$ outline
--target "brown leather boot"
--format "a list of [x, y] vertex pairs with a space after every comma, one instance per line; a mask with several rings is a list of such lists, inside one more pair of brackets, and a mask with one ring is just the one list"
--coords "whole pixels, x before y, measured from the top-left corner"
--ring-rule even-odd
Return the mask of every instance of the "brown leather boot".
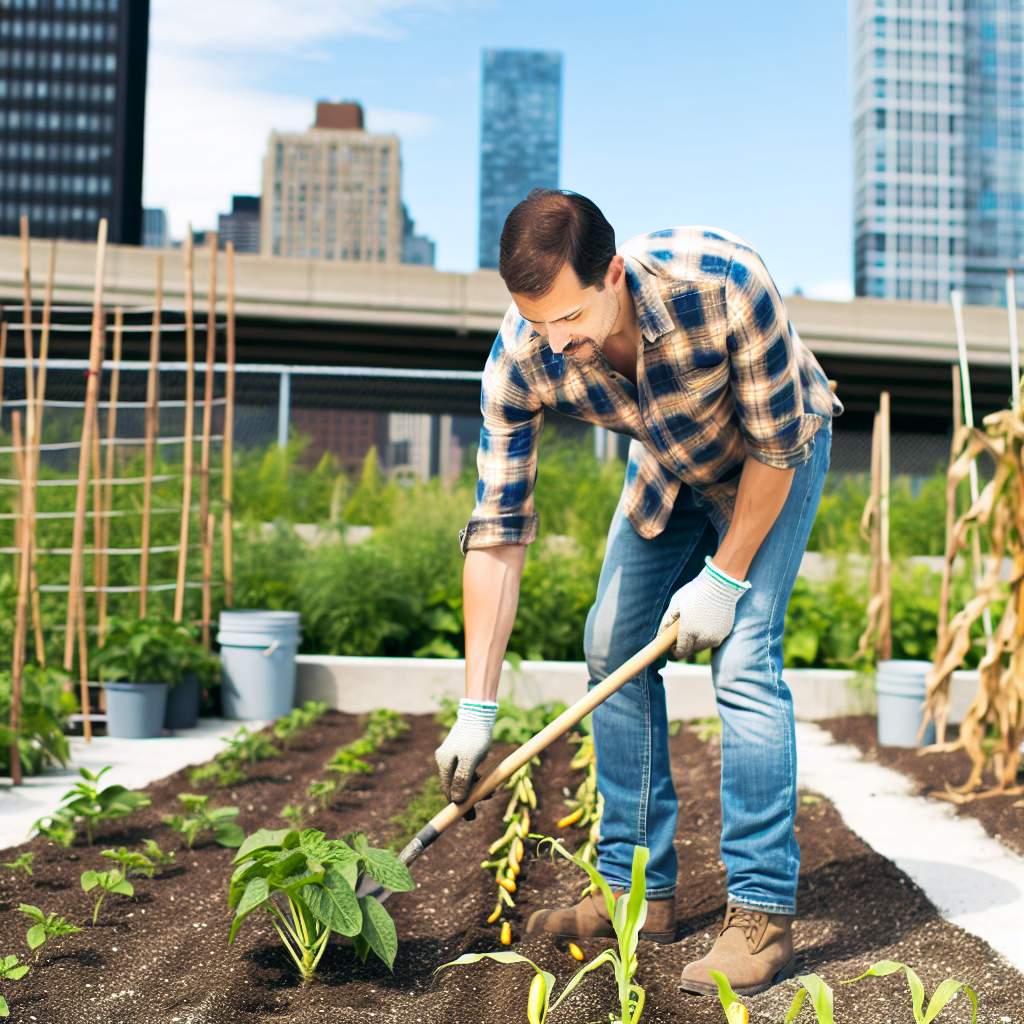
[[728, 904], [722, 928], [710, 952], [704, 957], [687, 965], [682, 972], [680, 988], [685, 991], [702, 994], [717, 994], [717, 987], [708, 972], [713, 969], [725, 974], [737, 995], [747, 996], [756, 994], [793, 975], [796, 966], [791, 933], [792, 915], [770, 914]]
[[[593, 891], [572, 907], [536, 910], [529, 918], [526, 929], [526, 935], [548, 934], [552, 936], [571, 939], [614, 938], [615, 933], [600, 893]], [[648, 900], [648, 911], [645, 923], [639, 934], [640, 938], [660, 943], [674, 942], [676, 931], [675, 900], [674, 896]], [[623, 895], [622, 890], [613, 891], [616, 899]]]

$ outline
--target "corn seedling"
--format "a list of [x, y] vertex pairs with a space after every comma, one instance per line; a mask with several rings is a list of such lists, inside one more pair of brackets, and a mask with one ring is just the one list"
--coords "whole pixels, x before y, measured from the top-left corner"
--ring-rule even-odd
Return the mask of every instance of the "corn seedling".
[[166, 867], [170, 866], [174, 860], [176, 855], [174, 851], [164, 851], [156, 841], [151, 838], [147, 838], [144, 842], [142, 851], [146, 857], [150, 860], [154, 867], [154, 871], [159, 874]]
[[45, 914], [40, 908], [22, 902], [17, 909], [34, 922], [26, 932], [26, 942], [31, 950], [37, 950], [48, 940], [80, 932], [81, 928], [68, 922], [64, 917], [55, 913]]
[[[30, 968], [28, 964], [19, 964], [17, 955], [0, 956], [0, 979], [7, 981], [17, 981], [24, 977], [28, 972]], [[0, 1018], [5, 1018], [9, 1016], [9, 1007], [5, 998], [0, 995]]]
[[240, 811], [235, 807], [207, 808], [209, 796], [183, 793], [177, 797], [187, 813], [165, 817], [164, 822], [182, 837], [183, 843], [191, 849], [196, 839], [208, 831], [219, 845], [231, 848], [240, 846], [245, 836], [244, 832], [234, 820]]
[[305, 983], [313, 976], [333, 932], [351, 938], [356, 955], [364, 962], [371, 951], [391, 969], [399, 942], [392, 919], [374, 897], [356, 897], [355, 888], [361, 870], [393, 891], [410, 891], [416, 886], [405, 864], [389, 851], [369, 847], [365, 835], [353, 833], [344, 840], [328, 840], [322, 831], [285, 829], [276, 831], [260, 830], [245, 838], [233, 861], [236, 867], [230, 881], [228, 903], [235, 912], [228, 939], [233, 942], [242, 923], [253, 911], [261, 910], [268, 914], [280, 939]]
[[716, 985], [720, 1002], [728, 1024], [749, 1024], [749, 1012], [745, 1005], [739, 1000], [728, 979], [722, 972], [710, 969], [709, 974]]
[[85, 830], [87, 845], [92, 844], [96, 828], [103, 823], [124, 817], [150, 804], [149, 796], [141, 792], [131, 791], [121, 785], [111, 785], [101, 789], [98, 784], [105, 773], [111, 770], [109, 765], [94, 773], [83, 767], [78, 771], [82, 779], [62, 796], [62, 805], [54, 815], [37, 821], [33, 827], [38, 832], [65, 846], [70, 846], [79, 825]]
[[617, 948], [606, 950], [578, 970], [555, 1000], [551, 1002], [556, 978], [527, 958], [517, 953], [502, 951], [464, 954], [455, 960], [440, 966], [436, 970], [474, 964], [485, 958], [504, 964], [528, 963], [534, 972], [528, 997], [527, 1020], [530, 1024], [544, 1024], [545, 1020], [588, 974], [605, 964], [610, 965], [615, 975], [620, 1000], [619, 1015], [609, 1014], [611, 1024], [635, 1024], [640, 1020], [645, 1000], [644, 990], [634, 981], [637, 968], [636, 952], [640, 931], [646, 919], [645, 874], [648, 852], [644, 846], [634, 849], [630, 895], [616, 899], [608, 885], [593, 866], [570, 853], [557, 839], [545, 837], [540, 844], [550, 843], [553, 851], [575, 864], [588, 874], [604, 899], [616, 934]]
[[96, 926], [99, 910], [105, 898], [109, 894], [123, 895], [129, 897], [134, 896], [134, 887], [125, 877], [120, 870], [114, 869], [109, 871], [99, 872], [88, 870], [82, 873], [80, 880], [83, 891], [87, 893], [98, 888], [100, 892], [94, 907], [92, 918], [92, 924]]
[[883, 960], [872, 964], [863, 974], [842, 983], [850, 984], [868, 977], [883, 977], [903, 970], [907, 979], [911, 994], [913, 1014], [916, 1024], [931, 1024], [954, 997], [962, 990], [967, 994], [971, 1004], [971, 1024], [977, 1024], [978, 998], [974, 989], [968, 984], [952, 979], [946, 979], [939, 984], [925, 1010], [924, 1005], [925, 992], [923, 984], [914, 970], [908, 966], [899, 962], [888, 960]]
[[153, 878], [156, 870], [156, 866], [149, 856], [138, 851], [132, 851], [123, 846], [116, 849], [102, 850], [100, 856], [116, 862], [125, 878], [129, 877], [133, 872], [138, 875], [149, 878]]
[[8, 862], [4, 862], [2, 866], [16, 872], [20, 871], [30, 877], [33, 875], [34, 852], [29, 851], [21, 854], [12, 861]]
[[798, 976], [797, 980], [802, 987], [796, 992], [782, 1024], [790, 1024], [797, 1019], [805, 1000], [809, 996], [818, 1024], [834, 1024], [834, 997], [832, 988], [817, 974]]

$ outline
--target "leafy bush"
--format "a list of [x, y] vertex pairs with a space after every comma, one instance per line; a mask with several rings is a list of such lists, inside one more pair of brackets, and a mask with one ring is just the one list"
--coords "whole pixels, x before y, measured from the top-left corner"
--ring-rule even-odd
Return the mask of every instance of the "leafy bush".
[[110, 621], [103, 648], [97, 648], [90, 657], [90, 668], [94, 667], [105, 681], [147, 682], [178, 684], [187, 672], [194, 672], [206, 683], [219, 675], [219, 664], [198, 643], [193, 628], [158, 615], [143, 618], [115, 618]]
[[[22, 770], [25, 775], [36, 775], [49, 766], [65, 766], [69, 758], [69, 746], [64, 733], [67, 717], [77, 709], [77, 701], [71, 692], [65, 692], [66, 675], [56, 670], [30, 664], [25, 666], [22, 679], [21, 718], [17, 741]], [[14, 738], [9, 727], [12, 689], [11, 673], [3, 670], [0, 674], [0, 775], [10, 775], [10, 748]]]

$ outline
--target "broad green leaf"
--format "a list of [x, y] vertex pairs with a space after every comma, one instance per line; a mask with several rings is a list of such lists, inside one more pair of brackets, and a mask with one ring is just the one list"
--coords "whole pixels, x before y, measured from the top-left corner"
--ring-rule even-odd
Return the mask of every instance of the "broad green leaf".
[[0, 1018], [5, 1018], [9, 1017], [9, 1008], [7, 1003], [3, 996], [0, 996]]
[[977, 1024], [978, 1001], [977, 994], [971, 986], [953, 979], [946, 979], [938, 986], [933, 995], [924, 1014], [922, 1024], [931, 1024], [944, 1008], [958, 993], [962, 989], [967, 993], [972, 1005], [971, 1024]]
[[306, 855], [320, 862], [325, 862], [331, 858], [332, 844], [326, 838], [324, 832], [314, 829], [304, 829], [300, 834], [299, 846]]
[[81, 876], [81, 885], [84, 892], [89, 892], [99, 884], [100, 880], [99, 874], [95, 871], [90, 869], [85, 871]]
[[31, 950], [35, 950], [46, 941], [46, 930], [44, 924], [34, 924], [28, 931], [26, 937], [26, 942]]
[[19, 965], [6, 971], [3, 976], [10, 980], [19, 980], [27, 974], [30, 968], [30, 965], [25, 964], [23, 965]]
[[256, 877], [249, 881], [238, 904], [237, 910], [229, 932], [229, 944], [233, 942], [239, 927], [246, 916], [258, 907], [266, 903], [269, 898], [269, 887], [266, 877]]
[[274, 830], [260, 829], [247, 837], [238, 850], [232, 862], [237, 865], [249, 857], [256, 851], [268, 848], [277, 848], [281, 847], [286, 836], [293, 830], [287, 829]]
[[392, 891], [398, 892], [411, 891], [415, 889], [415, 883], [407, 866], [395, 855], [385, 850], [373, 849], [367, 849], [362, 856], [363, 863], [369, 875]]
[[216, 842], [223, 847], [232, 848], [240, 846], [245, 839], [245, 832], [240, 826], [232, 822], [226, 822], [215, 826], [214, 832]]
[[328, 862], [337, 869], [353, 889], [356, 889], [361, 859], [359, 855], [344, 844], [333, 843]]
[[322, 884], [305, 886], [301, 891], [301, 896], [305, 901], [314, 917], [323, 924], [338, 933], [350, 937], [360, 933], [362, 924], [362, 914], [358, 901], [352, 888], [338, 870], [332, 865], [327, 867]]
[[110, 887], [110, 893], [125, 895], [131, 897], [134, 895], [134, 889], [132, 883], [124, 879], [122, 879], [113, 883]]
[[363, 914], [362, 926], [360, 935], [365, 938], [373, 952], [392, 970], [398, 947], [397, 933], [393, 921], [385, 908], [372, 897], [363, 897], [358, 900]]
[[24, 903], [20, 903], [18, 908], [20, 912], [28, 916], [32, 919], [42, 922], [45, 921], [45, 916], [39, 907]]

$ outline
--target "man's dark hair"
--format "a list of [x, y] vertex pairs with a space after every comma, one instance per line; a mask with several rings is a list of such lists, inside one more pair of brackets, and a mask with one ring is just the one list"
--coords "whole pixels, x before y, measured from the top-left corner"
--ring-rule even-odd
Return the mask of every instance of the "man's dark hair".
[[499, 272], [510, 293], [536, 298], [547, 294], [563, 265], [568, 262], [584, 288], [595, 285], [601, 290], [604, 277], [615, 252], [614, 230], [597, 206], [584, 196], [567, 190], [535, 188], [509, 213], [500, 238]]

